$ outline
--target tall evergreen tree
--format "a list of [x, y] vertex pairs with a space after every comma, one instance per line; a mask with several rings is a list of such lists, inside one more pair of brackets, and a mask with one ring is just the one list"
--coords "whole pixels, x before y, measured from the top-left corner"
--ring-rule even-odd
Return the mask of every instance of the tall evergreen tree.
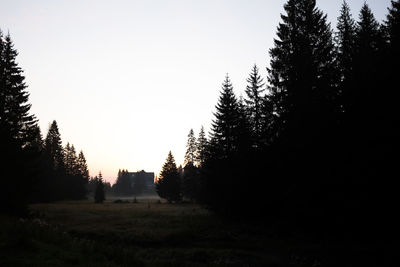
[[350, 8], [346, 1], [344, 1], [338, 18], [336, 38], [337, 43], [338, 47], [338, 56], [339, 66], [341, 73], [341, 81], [349, 79], [352, 74], [353, 62], [354, 55], [355, 51], [355, 45], [356, 25], [354, 20], [352, 17]]
[[157, 192], [161, 198], [165, 198], [168, 202], [181, 201], [181, 179], [173, 156], [170, 150], [166, 161], [163, 166], [158, 180], [156, 184], [156, 188]]
[[196, 165], [196, 139], [194, 135], [193, 129], [190, 129], [188, 136], [186, 147], [186, 151], [184, 160], [185, 164], [186, 165], [190, 164], [194, 166]]
[[196, 150], [196, 162], [197, 160], [199, 167], [203, 166], [205, 162], [207, 157], [208, 145], [208, 141], [205, 134], [204, 128], [202, 125], [201, 127], [198, 138], [197, 137]]
[[261, 144], [262, 134], [262, 119], [263, 114], [262, 110], [263, 100], [263, 95], [262, 95], [265, 90], [263, 80], [260, 76], [258, 66], [257, 68], [256, 63], [253, 67], [249, 77], [247, 80], [248, 84], [245, 91], [246, 95], [245, 101], [246, 105], [246, 112], [249, 117], [250, 122], [251, 126], [251, 131], [253, 136], [252, 145], [255, 149], [260, 148]]
[[281, 203], [286, 203], [285, 208], [294, 208], [287, 213], [294, 215], [299, 212], [308, 219], [314, 216], [319, 219], [318, 214], [310, 212], [320, 208], [327, 200], [326, 194], [322, 194], [332, 181], [337, 181], [332, 177], [335, 173], [326, 171], [334, 168], [334, 162], [337, 154], [334, 141], [337, 132], [338, 92], [338, 77], [335, 46], [333, 40], [333, 34], [325, 14], [317, 8], [315, 0], [288, 0], [284, 7], [286, 13], [281, 15], [282, 22], [278, 26], [277, 37], [274, 41], [274, 46], [270, 51], [271, 62], [268, 71], [268, 79], [270, 86], [269, 98], [273, 106], [275, 137], [273, 155], [267, 158], [277, 164], [272, 164], [273, 172], [279, 178], [267, 181], [263, 188], [274, 188], [269, 192], [273, 197], [274, 201], [280, 200]]
[[8, 34], [0, 46], [2, 50], [1, 69], [2, 71], [0, 85], [0, 98], [1, 96], [0, 105], [0, 131], [5, 132], [12, 138], [17, 141], [19, 146], [23, 147], [32, 140], [27, 139], [36, 126], [37, 122], [34, 115], [29, 114], [31, 106], [28, 102], [29, 94], [26, 90], [27, 87], [25, 83], [22, 69], [17, 64], [16, 59], [18, 52], [14, 49], [14, 45], [9, 34]]
[[341, 104], [340, 111], [344, 112], [350, 108], [349, 106], [348, 97], [352, 93], [353, 87], [352, 81], [354, 73], [353, 74], [354, 61], [356, 45], [356, 25], [354, 20], [351, 14], [350, 8], [346, 1], [344, 1], [341, 10], [340, 15], [338, 18], [336, 38], [338, 49], [337, 57], [338, 59], [338, 67], [340, 74], [340, 102]]
[[238, 130], [239, 112], [238, 101], [233, 91], [233, 87], [228, 74], [227, 74], [222, 85], [222, 89], [216, 109], [214, 114], [215, 118], [212, 124], [210, 146], [211, 144], [211, 149], [212, 157], [219, 158], [226, 158], [234, 154], [237, 150], [239, 135]]
[[65, 151], [64, 156], [64, 164], [66, 172], [69, 175], [76, 175], [80, 174], [78, 172], [77, 160], [76, 152], [74, 146], [67, 143], [67, 144], [64, 150]]
[[105, 199], [105, 194], [104, 183], [101, 172], [100, 171], [96, 181], [97, 182], [96, 184], [95, 193], [94, 200], [95, 198], [95, 203], [103, 203]]
[[88, 167], [86, 161], [86, 159], [82, 150], [81, 150], [78, 156], [77, 162], [77, 166], [79, 174], [82, 178], [82, 179], [86, 181], [86, 183], [88, 182], [89, 178], [89, 172]]
[[59, 132], [58, 126], [56, 121], [54, 120], [51, 125], [48, 131], [47, 135], [45, 139], [44, 148], [45, 153], [49, 161], [50, 165], [53, 170], [56, 170], [61, 172], [65, 172], [64, 159], [64, 150], [62, 146], [61, 136]]
[[26, 89], [25, 78], [22, 70], [18, 65], [16, 61], [18, 53], [14, 48], [13, 43], [9, 34], [4, 37], [0, 29], [0, 149], [5, 157], [2, 162], [2, 170], [1, 181], [4, 193], [0, 197], [0, 210], [17, 213], [25, 210], [27, 201], [28, 201], [34, 176], [36, 176], [38, 164], [36, 151], [31, 149], [37, 129], [37, 121], [33, 115], [29, 113], [31, 105], [28, 102], [29, 95]]
[[[387, 33], [391, 47], [396, 48], [400, 47], [400, 1], [396, 0], [396, 1], [392, 0], [391, 2], [391, 6], [389, 9], [389, 13], [385, 22], [385, 25]], [[398, 51], [394, 54], [398, 56], [399, 52]]]
[[314, 140], [327, 124], [331, 123], [334, 107], [333, 99], [337, 96], [337, 76], [335, 60], [335, 53], [331, 30], [326, 17], [315, 5], [315, 0], [289, 0], [284, 7], [286, 14], [281, 15], [282, 21], [278, 28], [277, 38], [274, 42], [274, 47], [270, 51], [271, 61], [268, 78], [271, 91], [271, 99], [274, 105], [274, 111], [278, 115], [276, 119], [281, 132], [291, 139], [296, 139], [295, 143], [300, 143], [309, 140]]

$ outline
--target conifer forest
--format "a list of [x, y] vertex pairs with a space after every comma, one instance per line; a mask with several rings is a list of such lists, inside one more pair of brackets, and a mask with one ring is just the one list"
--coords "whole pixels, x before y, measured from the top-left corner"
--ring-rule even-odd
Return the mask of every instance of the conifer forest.
[[[274, 36], [273, 47], [264, 47], [268, 58], [266, 73], [257, 63], [249, 67], [246, 86], [240, 95], [228, 72], [215, 87], [218, 93], [210, 124], [187, 130], [187, 139], [180, 140], [186, 151], [182, 165], [176, 162], [173, 143], [158, 173], [120, 169], [114, 184], [104, 178], [102, 172], [91, 174], [84, 152], [69, 140], [63, 140], [57, 120], [50, 121], [48, 129], [40, 129], [38, 117], [31, 110], [30, 93], [22, 65], [18, 63], [18, 42], [13, 43], [13, 30], [0, 29], [0, 149], [1, 153], [0, 184], [0, 266], [378, 266], [400, 266], [397, 250], [397, 214], [399, 210], [398, 167], [399, 114], [397, 108], [400, 66], [400, 0], [392, 0], [383, 21], [377, 20], [367, 1], [359, 10], [351, 10], [348, 0], [337, 7], [341, 14], [333, 25], [315, 0], [286, 0]], [[168, 129], [160, 129], [159, 136]]]

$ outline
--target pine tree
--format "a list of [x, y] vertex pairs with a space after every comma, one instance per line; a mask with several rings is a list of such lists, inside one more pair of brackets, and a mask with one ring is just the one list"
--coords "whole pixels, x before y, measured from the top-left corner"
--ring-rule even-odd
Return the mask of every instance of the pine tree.
[[350, 9], [346, 1], [344, 1], [341, 10], [340, 15], [338, 18], [336, 38], [338, 50], [337, 56], [338, 62], [338, 67], [340, 74], [340, 101], [341, 105], [340, 109], [342, 113], [349, 109], [348, 97], [352, 93], [353, 87], [352, 82], [354, 74], [353, 72], [355, 52], [356, 46], [356, 25], [354, 20], [352, 17]]
[[[273, 201], [277, 201], [285, 195], [285, 201], [302, 208], [303, 214], [311, 215], [310, 211], [328, 200], [320, 193], [335, 179], [331, 177], [335, 173], [326, 171], [333, 169], [337, 153], [334, 141], [338, 130], [337, 114], [338, 110], [338, 74], [336, 60], [336, 51], [333, 39], [333, 33], [327, 20], [327, 16], [317, 8], [315, 0], [288, 0], [284, 7], [285, 13], [281, 15], [282, 22], [278, 26], [277, 37], [274, 41], [274, 46], [270, 51], [271, 62], [268, 71], [269, 91], [268, 96], [273, 106], [274, 119], [273, 124], [275, 131], [271, 135], [274, 140], [272, 154], [266, 158], [272, 162], [270, 169], [274, 178], [262, 181]], [[291, 214], [295, 211], [285, 211]], [[291, 188], [289, 194], [287, 188]]]
[[315, 0], [289, 0], [284, 7], [286, 14], [281, 15], [282, 21], [279, 26], [277, 34], [278, 38], [274, 42], [274, 47], [270, 50], [271, 64], [268, 70], [271, 95], [271, 100], [274, 106], [274, 111], [277, 115], [275, 122], [281, 134], [297, 143], [314, 140], [326, 126], [332, 123], [331, 119], [334, 111], [334, 100], [337, 95], [337, 74], [335, 60], [335, 52], [331, 30], [326, 17], [315, 5]]
[[239, 136], [238, 130], [239, 112], [238, 101], [233, 91], [233, 87], [228, 74], [227, 74], [222, 86], [221, 94], [214, 114], [215, 118], [212, 123], [211, 136], [210, 144], [212, 157], [217, 158], [226, 158], [233, 155], [237, 152], [237, 148]]
[[257, 68], [256, 63], [253, 67], [249, 77], [247, 80], [248, 84], [245, 91], [247, 97], [245, 98], [246, 108], [246, 112], [249, 117], [251, 128], [252, 136], [253, 134], [252, 146], [256, 149], [260, 148], [261, 144], [262, 134], [262, 118], [263, 114], [262, 110], [263, 100], [263, 95], [262, 95], [265, 90], [263, 80], [260, 76], [258, 66]]
[[376, 89], [381, 86], [379, 78], [379, 68], [381, 61], [381, 55], [380, 48], [382, 47], [383, 39], [382, 32], [379, 24], [376, 20], [371, 10], [367, 4], [364, 4], [360, 12], [359, 20], [357, 24], [356, 39], [356, 50], [354, 64], [354, 88], [346, 101], [348, 102], [349, 119], [353, 129], [354, 138], [360, 138], [364, 137], [368, 138], [365, 133], [376, 128], [367, 129], [372, 125], [379, 122], [379, 110], [371, 108], [377, 105], [377, 99], [380, 95], [376, 93]]
[[57, 170], [64, 173], [65, 172], [64, 159], [64, 150], [62, 146], [61, 136], [60, 135], [57, 123], [54, 119], [49, 129], [45, 140], [44, 149], [46, 155], [49, 161], [50, 165], [53, 170]]
[[197, 137], [196, 150], [196, 162], [197, 160], [199, 167], [203, 166], [205, 162], [207, 157], [208, 145], [208, 141], [205, 134], [204, 128], [202, 125], [201, 127], [198, 138]]
[[78, 161], [75, 150], [74, 145], [70, 145], [68, 142], [64, 150], [64, 164], [66, 172], [69, 175], [79, 175], [78, 171], [78, 167], [77, 162]]
[[193, 129], [190, 129], [188, 136], [186, 147], [186, 151], [184, 161], [185, 165], [190, 165], [188, 164], [195, 166], [196, 164], [196, 139], [194, 135]]
[[166, 160], [163, 166], [158, 180], [156, 184], [156, 188], [157, 192], [161, 198], [165, 198], [169, 202], [176, 202], [181, 200], [181, 181], [175, 161], [171, 151], [170, 151]]
[[10, 35], [8, 34], [0, 43], [1, 54], [0, 67], [1, 72], [0, 89], [0, 132], [7, 135], [18, 143], [20, 147], [26, 146], [31, 141], [27, 138], [31, 136], [31, 131], [33, 131], [37, 124], [37, 121], [34, 115], [29, 114], [31, 106], [28, 102], [29, 94], [26, 90], [27, 87], [24, 81], [25, 79], [23, 72], [16, 62], [16, 58], [19, 54], [14, 48]]
[[355, 49], [355, 43], [356, 25], [354, 20], [351, 14], [350, 8], [346, 1], [344, 1], [338, 18], [336, 38], [337, 43], [338, 47], [338, 57], [339, 65], [341, 72], [341, 81], [349, 79], [352, 74], [353, 61]]
[[89, 179], [89, 172], [86, 161], [83, 151], [81, 150], [78, 156], [77, 163], [78, 172], [79, 174], [82, 178], [87, 183]]
[[385, 22], [385, 26], [390, 44], [391, 48], [396, 48], [397, 51], [395, 55], [399, 55], [398, 47], [400, 46], [400, 1], [398, 0], [394, 1], [392, 0], [391, 3], [391, 8], [389, 8], [389, 13]]
[[28, 199], [30, 198], [32, 183], [38, 174], [38, 150], [32, 149], [32, 147], [37, 129], [37, 121], [34, 115], [29, 114], [31, 105], [28, 102], [29, 95], [27, 91], [22, 70], [18, 65], [16, 61], [18, 54], [14, 47], [13, 43], [9, 34], [5, 38], [0, 29], [0, 149], [5, 158], [2, 161], [2, 173], [0, 177], [3, 189], [0, 198], [0, 211], [15, 213], [25, 212]]
[[97, 178], [96, 188], [95, 190], [95, 194], [94, 199], [95, 197], [95, 203], [103, 203], [105, 199], [104, 181], [103, 180], [101, 172], [99, 172], [99, 174]]

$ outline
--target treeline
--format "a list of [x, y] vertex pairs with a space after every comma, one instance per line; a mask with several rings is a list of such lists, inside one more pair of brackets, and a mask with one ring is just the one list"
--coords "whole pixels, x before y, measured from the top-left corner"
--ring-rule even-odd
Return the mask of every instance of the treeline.
[[28, 101], [29, 95], [22, 70], [16, 62], [17, 53], [9, 33], [5, 37], [0, 29], [0, 150], [2, 154], [0, 180], [2, 187], [2, 192], [0, 196], [0, 211], [11, 213], [24, 213], [29, 202], [50, 201], [65, 199], [77, 199], [84, 198], [86, 194], [86, 185], [88, 178], [88, 172], [85, 158], [82, 150], [77, 157], [74, 146], [69, 144], [63, 149], [56, 121], [51, 124], [47, 137], [43, 141], [37, 118], [30, 111], [31, 106]]
[[[89, 173], [85, 157], [82, 151], [77, 155], [74, 145], [67, 143], [65, 147], [62, 146], [62, 142], [58, 127], [57, 122], [53, 121], [49, 128], [47, 135], [39, 149], [40, 154], [39, 158], [41, 165], [41, 171], [40, 175], [36, 180], [33, 186], [32, 199], [33, 202], [44, 202], [69, 199], [74, 200], [86, 198], [87, 190], [87, 186], [89, 179]], [[38, 139], [40, 142], [40, 135]]]
[[390, 223], [398, 198], [395, 180], [398, 137], [398, 109], [396, 104], [398, 92], [400, 1], [393, 1], [386, 19], [382, 24], [377, 22], [371, 10], [365, 2], [355, 22], [348, 6], [344, 1], [336, 29], [332, 30], [325, 14], [317, 8], [315, 0], [288, 0], [284, 7], [273, 48], [269, 50], [270, 60], [266, 81], [259, 73], [257, 65], [251, 69], [244, 98], [238, 98], [233, 91], [233, 86], [228, 75], [223, 82], [208, 138], [201, 129], [197, 143], [191, 129], [188, 140], [183, 177], [178, 180], [176, 167], [171, 154], [163, 168], [158, 185], [160, 196], [166, 197], [163, 188], [165, 183], [174, 187], [171, 200], [178, 200], [184, 197], [198, 201], [219, 213], [231, 216], [251, 216], [277, 219], [288, 223], [316, 228], [330, 229], [327, 225], [355, 227], [362, 231], [378, 222]]

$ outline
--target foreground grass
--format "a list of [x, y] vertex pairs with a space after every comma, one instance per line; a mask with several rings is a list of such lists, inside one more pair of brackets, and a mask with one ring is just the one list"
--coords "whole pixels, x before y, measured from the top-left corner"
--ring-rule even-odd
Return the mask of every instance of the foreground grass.
[[[341, 260], [338, 253], [343, 251], [341, 247], [310, 241], [304, 238], [292, 238], [284, 233], [278, 233], [262, 224], [227, 221], [196, 205], [190, 204], [170, 204], [147, 201], [142, 199], [137, 203], [113, 203], [95, 204], [89, 201], [65, 202], [31, 205], [33, 215], [30, 219], [19, 219], [7, 217], [0, 217], [0, 266], [362, 266], [376, 266], [365, 263], [371, 263], [368, 257], [363, 256], [365, 262], [352, 263]], [[347, 248], [348, 253], [364, 255], [369, 251], [357, 246], [355, 249]]]
[[0, 245], [3, 254], [0, 260], [0, 266], [165, 266], [207, 266], [214, 265], [247, 266], [262, 265], [266, 263], [278, 266], [280, 259], [265, 244], [265, 232], [261, 229], [249, 228], [239, 223], [229, 223], [194, 204], [138, 203], [130, 203], [118, 204], [110, 202], [98, 204], [86, 201], [31, 205], [35, 218], [29, 220], [2, 218], [2, 233], [1, 240], [7, 240]]

